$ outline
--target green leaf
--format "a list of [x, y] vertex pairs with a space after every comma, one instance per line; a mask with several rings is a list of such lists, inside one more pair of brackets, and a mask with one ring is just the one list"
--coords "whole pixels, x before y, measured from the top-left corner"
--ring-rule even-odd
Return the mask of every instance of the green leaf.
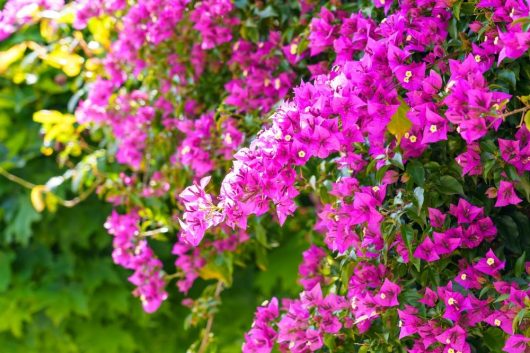
[[416, 160], [412, 160], [407, 163], [407, 174], [409, 174], [415, 184], [422, 187], [424, 186], [425, 178], [425, 170], [422, 164]]
[[232, 283], [233, 265], [233, 254], [228, 252], [217, 254], [213, 260], [208, 262], [205, 266], [200, 269], [199, 273], [201, 277], [206, 280], [212, 279], [216, 279], [222, 281], [225, 285], [229, 287]]
[[11, 281], [11, 274], [12, 276], [11, 268], [11, 264], [15, 258], [14, 252], [6, 251], [0, 251], [0, 293], [5, 291], [8, 287]]
[[256, 9], [255, 13], [256, 13], [257, 16], [263, 19], [265, 18], [274, 17], [278, 17], [278, 15], [276, 11], [274, 11], [273, 7], [269, 5], [262, 10], [260, 11]]
[[525, 271], [525, 264], [526, 256], [526, 252], [523, 252], [523, 253], [517, 260], [515, 264], [514, 269], [515, 276], [520, 278]]
[[518, 332], [517, 331], [520, 325], [525, 317], [527, 313], [527, 309], [526, 308], [522, 308], [524, 309], [520, 310], [514, 319], [512, 324], [514, 332]]
[[31, 224], [41, 219], [41, 215], [36, 212], [31, 203], [29, 196], [22, 194], [18, 199], [17, 204], [17, 208], [9, 209], [6, 213], [6, 220], [7, 226], [4, 233], [6, 241], [9, 242], [15, 241], [24, 245], [27, 244], [32, 233]]
[[473, 15], [476, 9], [475, 3], [471, 2], [465, 2], [461, 4], [460, 14], [464, 16], [468, 16]]
[[514, 72], [510, 70], [500, 70], [497, 75], [500, 80], [509, 84], [512, 89], [515, 89], [516, 87], [516, 76]]
[[527, 129], [530, 130], [530, 110], [526, 111], [526, 112], [524, 116], [524, 122]]
[[392, 156], [391, 163], [396, 166], [402, 170], [404, 170], [404, 166], [401, 153], [397, 152], [393, 157]]
[[255, 235], [257, 242], [267, 249], [268, 245], [266, 231], [259, 221], [256, 221], [255, 226]]
[[420, 212], [424, 202], [424, 189], [420, 187], [416, 187], [414, 190], [414, 194], [416, 202], [417, 202], [418, 210], [418, 215]]
[[255, 250], [256, 260], [256, 264], [258, 268], [262, 271], [267, 271], [269, 264], [267, 250], [264, 246], [256, 245]]
[[460, 11], [462, 3], [463, 0], [460, 0], [455, 3], [454, 4], [452, 8], [453, 10], [454, 17], [458, 20], [460, 20]]
[[504, 346], [505, 340], [503, 332], [497, 328], [489, 327], [484, 333], [483, 339], [482, 341], [485, 346], [490, 349], [490, 353], [498, 353], [502, 352], [502, 347]]
[[298, 272], [298, 267], [302, 258], [302, 252], [308, 247], [302, 242], [294, 237], [282, 242], [280, 247], [274, 249], [268, 253], [269, 265], [268, 270], [257, 274], [253, 284], [257, 287], [262, 294], [269, 296], [274, 293], [274, 289], [281, 288], [291, 294], [296, 294], [300, 290], [297, 284]]
[[407, 224], [403, 224], [401, 227], [401, 234], [404, 242], [409, 252], [409, 257], [413, 258], [412, 257], [413, 251], [412, 246], [414, 239], [414, 231], [411, 225]]
[[463, 195], [464, 193], [462, 185], [458, 182], [456, 178], [453, 177], [448, 175], [445, 175], [440, 178], [439, 186], [440, 184], [440, 192], [444, 193], [445, 194], [459, 194]]

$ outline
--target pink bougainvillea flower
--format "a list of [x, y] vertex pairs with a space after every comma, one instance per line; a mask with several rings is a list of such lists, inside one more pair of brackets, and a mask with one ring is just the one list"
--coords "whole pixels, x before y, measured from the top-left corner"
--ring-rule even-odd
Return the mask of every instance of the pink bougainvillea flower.
[[480, 260], [473, 266], [476, 270], [488, 275], [492, 276], [496, 276], [500, 273], [498, 272], [503, 269], [506, 263], [498, 259], [494, 252], [490, 249], [486, 254], [486, 257]]
[[312, 288], [318, 283], [324, 283], [325, 278], [319, 271], [320, 266], [322, 261], [326, 256], [325, 250], [312, 244], [309, 249], [303, 252], [303, 260], [299, 267], [299, 281], [305, 290], [308, 290]]
[[309, 307], [321, 305], [320, 304], [323, 298], [321, 287], [319, 283], [317, 283], [311, 290], [302, 292], [300, 296], [301, 301], [303, 305]]
[[499, 54], [498, 64], [499, 64], [506, 58], [514, 59], [518, 58], [524, 54], [528, 50], [529, 46], [530, 38], [530, 33], [526, 32], [510, 32], [512, 31], [505, 32], [499, 31], [499, 37], [501, 44], [502, 48]]
[[478, 272], [464, 260], [460, 262], [459, 266], [461, 269], [455, 278], [455, 281], [463, 287], [467, 289], [481, 289], [484, 282], [484, 278], [480, 276]]
[[278, 317], [279, 313], [278, 301], [277, 298], [273, 298], [270, 302], [266, 301], [262, 306], [257, 308], [252, 328], [245, 336], [245, 342], [242, 348], [242, 353], [267, 353], [271, 352], [277, 338], [277, 332], [272, 327], [271, 323]]
[[462, 294], [453, 290], [452, 281], [447, 286], [438, 288], [438, 294], [440, 298], [444, 303], [446, 308], [443, 317], [452, 321], [457, 322], [464, 313], [467, 310], [471, 308], [469, 301], [469, 299]]
[[400, 286], [392, 282], [387, 279], [386, 278], [377, 295], [374, 298], [374, 300], [378, 305], [386, 307], [390, 307], [399, 305], [398, 296], [401, 291]]
[[417, 333], [419, 327], [423, 324], [421, 319], [418, 316], [418, 310], [411, 306], [406, 306], [404, 310], [398, 310], [398, 315], [400, 319], [399, 323], [400, 329], [401, 327], [399, 338], [400, 339]]
[[503, 160], [513, 165], [518, 162], [520, 153], [519, 141], [514, 140], [497, 139]]
[[181, 226], [181, 236], [192, 245], [197, 246], [201, 241], [207, 229], [216, 225], [222, 222], [224, 216], [219, 210], [217, 206], [213, 204], [212, 196], [206, 193], [204, 189], [210, 181], [210, 177], [203, 177], [200, 181], [182, 191], [179, 196], [184, 204], [185, 210], [182, 220], [178, 220]]
[[437, 301], [438, 301], [438, 295], [433, 290], [428, 287], [425, 290], [425, 292], [423, 298], [419, 300], [419, 302], [424, 304], [429, 307], [431, 307], [435, 306]]
[[445, 255], [450, 254], [460, 246], [462, 240], [461, 239], [456, 232], [448, 232], [441, 233], [437, 232], [433, 232], [434, 244], [434, 248], [435, 252], [439, 255]]
[[466, 340], [467, 335], [465, 330], [461, 327], [457, 325], [446, 330], [442, 333], [436, 337], [437, 341], [444, 345], [449, 349], [451, 349], [456, 352], [457, 351], [463, 351], [467, 345]]
[[480, 300], [471, 293], [468, 297], [470, 304], [471, 308], [467, 310], [464, 321], [470, 326], [475, 326], [479, 323], [483, 321], [490, 313], [490, 307], [491, 301], [490, 299], [486, 300]]
[[483, 209], [479, 207], [473, 205], [461, 197], [457, 205], [450, 205], [449, 213], [457, 218], [458, 224], [469, 224], [473, 223], [475, 219], [483, 217]]
[[441, 76], [436, 71], [432, 70], [429, 72], [429, 76], [424, 79], [422, 86], [424, 92], [430, 95], [434, 95], [438, 93], [442, 87], [443, 82]]
[[483, 168], [480, 157], [480, 148], [475, 144], [469, 144], [467, 148], [466, 152], [462, 153], [456, 157], [456, 161], [462, 169], [462, 175], [471, 175], [469, 176], [477, 175], [481, 175]]
[[424, 260], [428, 262], [432, 262], [440, 259], [440, 257], [436, 251], [436, 249], [435, 245], [428, 235], [422, 243], [418, 246], [414, 252], [414, 257]]
[[423, 133], [422, 144], [432, 143], [448, 139], [447, 138], [447, 120], [442, 117], [434, 112], [427, 108], [426, 111], [426, 125], [424, 129]]
[[[418, 329], [418, 334], [423, 345], [427, 347], [433, 344], [438, 342], [436, 336], [437, 336], [443, 333], [443, 329], [436, 320], [430, 320]], [[441, 348], [439, 351], [442, 352]]]
[[325, 7], [322, 7], [319, 16], [312, 19], [310, 27], [311, 31], [310, 30], [309, 40], [310, 42], [309, 47], [311, 52], [311, 56], [314, 56], [324, 51], [328, 48], [332, 47], [335, 37], [337, 27], [332, 24], [335, 19], [335, 15]]
[[323, 334], [317, 330], [313, 329], [308, 329], [306, 332], [305, 342], [305, 346], [309, 348], [311, 351], [315, 351], [320, 349], [323, 345]]
[[506, 341], [504, 347], [503, 346], [503, 351], [510, 353], [527, 353], [530, 345], [530, 338], [519, 334], [514, 334], [516, 335], [510, 335]]
[[376, 8], [384, 8], [384, 12], [387, 14], [393, 3], [393, 1], [387, 0], [374, 0], [374, 4]]
[[506, 206], [512, 204], [518, 204], [523, 201], [518, 197], [515, 191], [514, 186], [512, 182], [505, 181], [501, 181], [497, 193], [497, 200], [495, 204], [496, 207], [501, 207]]
[[515, 313], [509, 311], [505, 312], [497, 310], [488, 316], [484, 321], [492, 326], [499, 327], [508, 334], [513, 334], [513, 327], [512, 322], [515, 317]]
[[[425, 72], [426, 66], [425, 62], [420, 64], [402, 65], [397, 66], [394, 71], [396, 77], [401, 85], [406, 89], [411, 91], [416, 90], [420, 88], [425, 77]], [[430, 116], [433, 118], [435, 116]]]
[[526, 304], [525, 304], [530, 298], [530, 291], [523, 289], [519, 289], [519, 288], [518, 284], [512, 282], [511, 285], [509, 294], [509, 298], [504, 301], [506, 303], [512, 306], [512, 310], [518, 308], [524, 308]]
[[442, 228], [444, 224], [446, 216], [446, 215], [441, 212], [440, 210], [433, 208], [428, 208], [429, 218], [430, 221], [432, 226], [438, 228]]

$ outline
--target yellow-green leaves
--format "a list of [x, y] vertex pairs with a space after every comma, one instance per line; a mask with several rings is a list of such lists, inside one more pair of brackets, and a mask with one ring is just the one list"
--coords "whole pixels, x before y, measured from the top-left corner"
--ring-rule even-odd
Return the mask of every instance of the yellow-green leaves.
[[35, 185], [31, 190], [30, 196], [32, 205], [37, 212], [41, 212], [47, 209], [51, 212], [55, 212], [59, 203], [59, 198], [50, 191], [47, 186], [43, 185]]
[[[76, 125], [76, 120], [73, 114], [62, 114], [61, 112], [53, 110], [42, 110], [34, 113], [33, 118], [34, 121], [42, 124], [42, 131], [44, 134], [44, 144], [45, 148], [50, 146], [53, 142], [57, 142], [61, 144], [63, 148], [60, 156], [65, 157], [69, 155], [77, 156], [81, 154], [81, 147], [79, 137], [80, 132], [85, 128], [81, 125]], [[46, 154], [47, 149], [43, 149], [43, 153]]]
[[199, 271], [200, 277], [206, 280], [214, 279], [218, 280], [222, 282], [227, 286], [231, 286], [232, 282], [233, 268], [233, 256], [230, 252], [219, 254], [213, 258], [203, 267]]
[[525, 112], [524, 117], [524, 123], [527, 129], [530, 131], [530, 110], [529, 110]]
[[88, 23], [88, 28], [92, 34], [96, 42], [100, 43], [103, 47], [108, 49], [110, 47], [111, 39], [111, 31], [115, 23], [113, 18], [109, 16], [105, 17], [95, 17], [90, 19]]
[[79, 75], [84, 61], [83, 57], [77, 54], [70, 52], [66, 46], [58, 46], [53, 50], [49, 53], [44, 56], [43, 59], [44, 62], [53, 67], [60, 69], [68, 76], [73, 77]]
[[68, 143], [76, 135], [75, 118], [73, 114], [62, 114], [61, 112], [53, 110], [42, 110], [34, 113], [33, 118], [34, 121], [43, 124], [44, 140], [45, 144], [53, 141], [57, 141], [63, 143]]
[[0, 52], [0, 74], [5, 73], [10, 66], [22, 58], [27, 47], [27, 44], [24, 42], [13, 46], [5, 51]]
[[400, 99], [401, 103], [396, 112], [392, 117], [391, 121], [387, 126], [387, 130], [393, 135], [394, 135], [399, 143], [404, 135], [411, 129], [412, 125], [411, 121], [405, 116], [410, 109], [410, 107], [403, 101], [405, 100]]
[[46, 187], [42, 185], [37, 185], [31, 189], [31, 195], [30, 193], [31, 201], [31, 202], [33, 206], [37, 212], [42, 212], [45, 208], [44, 198], [43, 195], [46, 191]]

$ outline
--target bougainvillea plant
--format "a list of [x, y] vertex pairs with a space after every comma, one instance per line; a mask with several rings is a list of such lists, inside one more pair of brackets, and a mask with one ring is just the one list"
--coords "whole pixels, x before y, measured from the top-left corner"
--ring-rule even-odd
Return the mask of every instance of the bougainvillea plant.
[[[180, 291], [186, 294], [198, 279], [215, 282], [198, 298], [187, 298], [183, 304], [191, 308], [190, 323], [206, 322], [201, 338], [191, 350], [207, 351], [214, 317], [223, 289], [231, 286], [234, 266], [257, 266], [264, 269], [267, 250], [279, 245], [275, 234], [282, 225], [309, 240], [299, 268], [300, 296], [292, 298], [271, 298], [256, 310], [255, 319], [244, 340], [242, 352], [408, 352], [413, 353], [530, 352], [530, 291], [529, 287], [530, 217], [530, 3], [520, 0], [464, 0], [286, 1], [175, 0], [42, 2], [33, 7], [51, 19], [50, 32], [73, 25], [81, 45], [72, 49], [58, 39], [51, 54], [38, 54], [49, 61], [52, 54], [66, 74], [76, 70], [74, 54], [88, 74], [81, 78], [79, 94], [71, 101], [75, 111], [74, 131], [66, 142], [48, 131], [61, 122], [40, 111], [46, 143], [58, 153], [60, 162], [73, 165], [66, 178], [79, 190], [95, 190], [115, 208], [104, 225], [114, 240], [113, 261], [132, 271], [129, 279], [146, 312], [155, 312], [167, 296], [165, 289], [175, 281]], [[3, 37], [36, 18], [18, 16], [28, 1], [10, 1], [1, 16]], [[176, 272], [170, 274], [153, 249], [157, 241], [173, 241]], [[37, 201], [55, 191], [50, 184], [34, 194]]]

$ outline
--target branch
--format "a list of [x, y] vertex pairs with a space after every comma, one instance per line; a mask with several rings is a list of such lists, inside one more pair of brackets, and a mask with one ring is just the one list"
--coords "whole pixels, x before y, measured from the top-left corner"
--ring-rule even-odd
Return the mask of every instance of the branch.
[[[204, 332], [201, 343], [199, 349], [196, 353], [203, 353], [206, 351], [209, 341], [210, 333], [213, 325], [214, 317], [215, 317], [214, 313], [210, 313], [209, 316]], [[222, 281], [218, 281], [214, 297], [218, 302], [220, 299], [220, 295], [223, 289]]]
[[15, 175], [10, 173], [6, 170], [4, 168], [0, 167], [0, 175], [4, 176], [7, 179], [25, 188], [29, 189], [33, 189], [36, 185], [21, 178]]
[[[70, 208], [75, 206], [89, 197], [95, 190], [99, 184], [100, 180], [96, 180], [92, 186], [78, 196], [73, 199], [69, 200], [65, 200], [55, 195], [62, 206]], [[15, 175], [10, 173], [6, 170], [0, 166], [0, 175], [4, 176], [7, 179], [27, 189], [31, 190], [39, 185], [37, 185], [32, 183]], [[45, 192], [52, 192], [47, 187]]]
[[73, 199], [69, 200], [58, 199], [61, 201], [59, 201], [62, 206], [70, 208], [75, 206], [81, 202], [87, 199], [95, 190], [99, 185], [99, 180], [96, 180], [92, 186], [78, 196]]
[[530, 109], [530, 107], [523, 107], [509, 112], [504, 114], [498, 115], [497, 114], [497, 118], [501, 118], [503, 119], [509, 116], [517, 114], [521, 112], [525, 112]]

